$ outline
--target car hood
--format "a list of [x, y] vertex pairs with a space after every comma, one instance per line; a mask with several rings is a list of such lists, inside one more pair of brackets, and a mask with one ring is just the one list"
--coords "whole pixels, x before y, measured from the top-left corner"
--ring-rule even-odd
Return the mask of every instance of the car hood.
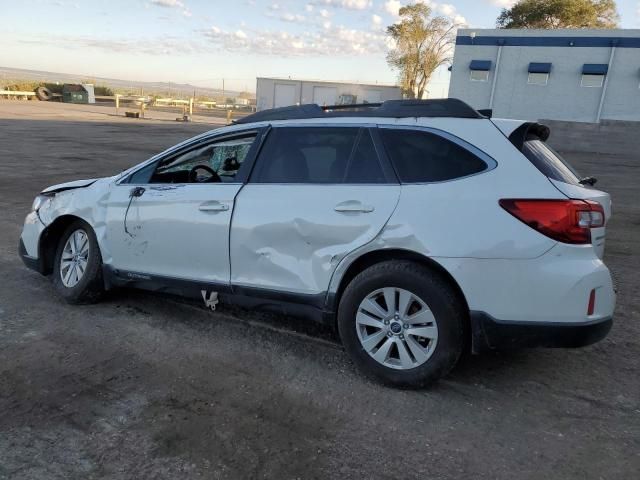
[[68, 190], [87, 187], [94, 183], [99, 179], [87, 179], [83, 180], [78, 180], [55, 185], [48, 187], [41, 192], [43, 193], [55, 193], [63, 191]]

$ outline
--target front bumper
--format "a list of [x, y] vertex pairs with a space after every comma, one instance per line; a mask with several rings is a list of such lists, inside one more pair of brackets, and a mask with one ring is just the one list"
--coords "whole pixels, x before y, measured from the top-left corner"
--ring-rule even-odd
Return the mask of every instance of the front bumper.
[[19, 255], [24, 264], [29, 268], [43, 274], [45, 273], [45, 268], [43, 263], [42, 258], [38, 258], [28, 255], [24, 242], [23, 242], [22, 237], [19, 241], [18, 251], [19, 249]]
[[517, 322], [497, 320], [485, 312], [472, 311], [470, 316], [471, 320], [473, 349], [474, 354], [489, 350], [502, 350], [539, 347], [562, 348], [577, 348], [593, 344], [605, 338], [612, 326], [613, 322], [611, 317], [579, 323], [555, 322]]

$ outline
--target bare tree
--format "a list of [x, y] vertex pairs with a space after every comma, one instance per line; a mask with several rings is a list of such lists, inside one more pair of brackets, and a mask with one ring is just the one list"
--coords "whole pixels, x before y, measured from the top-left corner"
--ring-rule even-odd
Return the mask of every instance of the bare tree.
[[448, 18], [437, 16], [432, 16], [432, 9], [423, 3], [406, 5], [399, 10], [400, 21], [387, 27], [387, 33], [392, 39], [394, 46], [387, 56], [387, 62], [394, 69], [398, 71], [400, 83], [404, 93], [414, 98], [423, 98], [428, 83], [434, 71], [449, 60], [455, 40], [455, 32], [458, 26]]

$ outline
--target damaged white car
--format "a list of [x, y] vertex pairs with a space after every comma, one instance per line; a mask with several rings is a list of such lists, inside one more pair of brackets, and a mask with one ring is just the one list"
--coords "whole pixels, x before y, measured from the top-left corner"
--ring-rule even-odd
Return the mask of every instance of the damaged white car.
[[232, 125], [190, 139], [114, 177], [68, 183], [43, 190], [26, 219], [20, 242], [20, 255], [25, 264], [52, 278], [56, 290], [70, 303], [93, 302], [112, 287], [128, 286], [202, 297], [212, 307], [218, 302], [271, 309], [336, 325], [347, 352], [364, 371], [390, 384], [421, 387], [451, 371], [465, 348], [474, 350], [538, 346], [578, 347], [601, 340], [611, 327], [615, 296], [609, 271], [602, 261], [606, 222], [611, 214], [610, 197], [590, 186], [594, 179], [581, 179], [545, 142], [550, 130], [536, 123], [491, 119], [458, 100], [450, 100], [398, 101], [346, 110], [309, 105], [259, 112]]

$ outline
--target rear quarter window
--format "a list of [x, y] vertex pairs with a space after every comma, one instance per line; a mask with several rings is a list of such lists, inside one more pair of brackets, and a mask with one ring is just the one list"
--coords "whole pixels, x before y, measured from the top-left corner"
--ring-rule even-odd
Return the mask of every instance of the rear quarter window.
[[438, 182], [456, 179], [479, 173], [488, 169], [489, 165], [477, 155], [441, 135], [421, 130], [380, 128], [380, 133], [386, 150], [402, 183], [423, 183]]
[[539, 171], [549, 178], [555, 180], [570, 184], [578, 185], [581, 178], [571, 165], [543, 141], [538, 138], [525, 140], [522, 150], [523, 153]]

